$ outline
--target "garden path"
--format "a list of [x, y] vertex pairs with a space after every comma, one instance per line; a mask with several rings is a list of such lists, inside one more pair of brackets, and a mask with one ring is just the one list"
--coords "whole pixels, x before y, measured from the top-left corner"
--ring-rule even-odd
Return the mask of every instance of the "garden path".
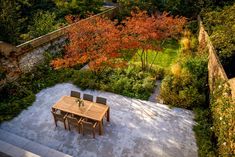
[[160, 93], [161, 81], [162, 80], [156, 80], [155, 86], [156, 86], [153, 93], [152, 94], [149, 98], [148, 101], [158, 103], [159, 102], [160, 103], [163, 101], [158, 98]]
[[[176, 108], [169, 108], [168, 106], [156, 103], [134, 99], [111, 93], [92, 90], [88, 90], [82, 91], [75, 86], [69, 83], [63, 83], [43, 90], [36, 95], [36, 101], [28, 109], [21, 112], [21, 114], [12, 120], [1, 124], [0, 129], [56, 150], [77, 157], [123, 157], [127, 156], [148, 157], [197, 157], [197, 149], [195, 137], [192, 128], [194, 124], [192, 111]], [[101, 96], [107, 98], [111, 110], [110, 114], [111, 122], [109, 123], [105, 121], [104, 126], [104, 135], [100, 136], [97, 134], [96, 139], [92, 138], [91, 134], [87, 134], [84, 136], [80, 135], [74, 127], [71, 131], [64, 130], [63, 126], [60, 122], [58, 127], [55, 127], [53, 119], [50, 110], [53, 104], [59, 100], [64, 95], [69, 95], [71, 90], [75, 90], [91, 94], [95, 96]], [[12, 145], [14, 140], [13, 138]]]

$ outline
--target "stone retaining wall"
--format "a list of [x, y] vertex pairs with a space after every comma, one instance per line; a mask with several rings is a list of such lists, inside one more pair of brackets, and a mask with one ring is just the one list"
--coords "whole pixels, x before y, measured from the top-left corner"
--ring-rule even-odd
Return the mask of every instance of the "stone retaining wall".
[[222, 65], [220, 61], [219, 62], [219, 57], [217, 56], [216, 51], [210, 39], [208, 34], [205, 29], [199, 16], [199, 37], [198, 36], [199, 44], [201, 49], [208, 49], [209, 54], [208, 65], [208, 75], [210, 91], [213, 91], [216, 85], [216, 80], [220, 79], [224, 81], [229, 87], [231, 90], [231, 94], [234, 99], [235, 97], [235, 78], [229, 79], [228, 78]]
[[74, 25], [76, 25], [84, 21], [86, 21], [98, 16], [105, 16], [111, 18], [113, 18], [116, 12], [116, 7], [109, 9], [101, 13], [90, 17], [79, 21], [75, 23], [59, 29], [52, 32], [16, 46], [6, 43], [0, 41], [0, 74], [3, 70], [6, 75], [6, 77], [4, 80], [0, 78], [0, 85], [5, 83], [7, 81], [12, 81], [16, 79], [20, 76], [20, 74], [29, 72], [38, 64], [44, 60], [44, 52], [48, 51], [53, 52], [61, 50], [64, 47], [67, 36], [68, 29]]

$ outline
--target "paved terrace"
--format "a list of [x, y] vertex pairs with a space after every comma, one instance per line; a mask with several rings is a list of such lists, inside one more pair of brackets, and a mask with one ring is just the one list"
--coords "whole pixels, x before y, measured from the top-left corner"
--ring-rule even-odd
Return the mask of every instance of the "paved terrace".
[[95, 96], [101, 96], [108, 99], [108, 103], [111, 108], [110, 116], [111, 120], [110, 123], [105, 121], [104, 126], [104, 135], [99, 136], [97, 131], [96, 139], [93, 139], [91, 134], [87, 134], [83, 136], [77, 132], [77, 131], [74, 127], [71, 132], [64, 130], [62, 123], [58, 122], [59, 126], [55, 128], [53, 118], [50, 112], [52, 105], [64, 95], [69, 95], [71, 90], [82, 91], [74, 85], [67, 83], [59, 84], [53, 87], [45, 89], [38, 93], [36, 100], [32, 106], [22, 112], [19, 116], [8, 122], [2, 123], [0, 129], [27, 139], [35, 143], [37, 143], [67, 154], [77, 157], [146, 157], [197, 157], [197, 148], [194, 135], [192, 128], [194, 124], [193, 119], [193, 114], [191, 111], [177, 108], [170, 109], [168, 106], [126, 97], [111, 93], [87, 90], [81, 93], [89, 93]]

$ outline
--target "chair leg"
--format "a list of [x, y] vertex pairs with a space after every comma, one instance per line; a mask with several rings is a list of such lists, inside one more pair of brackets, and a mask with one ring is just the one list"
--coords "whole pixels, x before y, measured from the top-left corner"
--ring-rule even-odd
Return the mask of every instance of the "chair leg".
[[63, 121], [65, 130], [66, 130], [66, 125], [65, 121]]
[[54, 116], [54, 122], [57, 128], [57, 122]]
[[79, 135], [81, 132], [81, 128], [79, 124], [78, 129]]
[[95, 138], [95, 129], [93, 129], [93, 138]]
[[68, 130], [71, 131], [71, 128], [69, 123], [68, 126]]
[[81, 130], [84, 137], [84, 129], [83, 125], [81, 125]]

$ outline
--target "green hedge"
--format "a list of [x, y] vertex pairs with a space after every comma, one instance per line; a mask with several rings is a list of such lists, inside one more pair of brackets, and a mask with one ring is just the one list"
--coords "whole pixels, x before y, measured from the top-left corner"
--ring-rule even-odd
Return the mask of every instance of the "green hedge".
[[90, 71], [88, 70], [83, 70], [78, 73], [75, 74], [74, 78], [76, 78], [74, 82], [76, 85], [82, 89], [96, 89], [106, 91], [108, 91], [126, 96], [131, 97], [147, 100], [151, 94], [154, 88], [155, 80], [156, 73], [154, 71], [150, 72], [142, 72], [140, 67], [136, 66], [129, 66], [128, 68], [124, 69], [120, 69], [114, 70], [110, 69], [106, 70], [101, 74], [100, 75], [96, 75]]

